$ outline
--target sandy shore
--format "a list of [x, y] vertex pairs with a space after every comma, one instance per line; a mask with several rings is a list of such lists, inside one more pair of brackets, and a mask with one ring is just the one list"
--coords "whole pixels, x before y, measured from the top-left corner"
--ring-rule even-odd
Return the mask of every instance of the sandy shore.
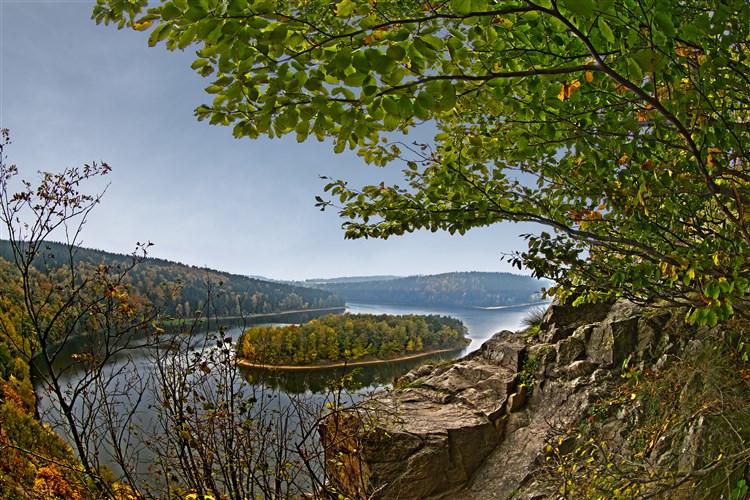
[[274, 365], [253, 363], [246, 359], [238, 357], [237, 360], [238, 364], [254, 368], [288, 370], [303, 370], [324, 369], [348, 367], [352, 367], [401, 361], [419, 358], [442, 353], [459, 351], [467, 346], [463, 346], [455, 348], [436, 350], [401, 356], [394, 358], [344, 362], [319, 365]]

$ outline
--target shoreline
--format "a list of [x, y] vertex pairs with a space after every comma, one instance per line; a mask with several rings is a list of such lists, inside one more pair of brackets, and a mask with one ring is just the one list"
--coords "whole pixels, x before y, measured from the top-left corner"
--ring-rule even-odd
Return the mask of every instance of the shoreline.
[[337, 368], [352, 367], [410, 360], [437, 354], [462, 350], [470, 344], [463, 345], [465, 346], [446, 349], [441, 349], [409, 355], [400, 356], [395, 358], [367, 360], [362, 361], [340, 362], [322, 365], [274, 365], [254, 363], [244, 358], [237, 357], [236, 359], [238, 364], [251, 368], [256, 368], [270, 370], [274, 369], [287, 371], [302, 370], [330, 369]]
[[503, 306], [473, 306], [473, 308], [483, 310], [499, 310], [532, 306], [538, 306], [546, 308], [552, 303], [551, 299], [550, 301], [546, 301], [534, 302], [519, 304]]
[[[189, 318], [179, 318], [171, 321], [179, 327], [184, 323], [201, 323], [212, 322], [219, 323], [228, 321], [247, 320], [252, 320], [279, 316], [282, 317], [288, 315], [312, 313], [336, 313], [343, 314], [346, 310], [346, 305], [332, 307], [308, 309], [290, 310], [278, 312], [262, 313], [254, 313], [241, 316], [228, 316]], [[167, 321], [162, 321], [161, 326], [175, 326]]]

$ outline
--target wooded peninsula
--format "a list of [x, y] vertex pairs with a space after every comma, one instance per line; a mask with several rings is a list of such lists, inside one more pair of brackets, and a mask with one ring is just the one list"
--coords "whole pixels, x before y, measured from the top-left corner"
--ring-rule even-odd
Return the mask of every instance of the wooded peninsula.
[[273, 326], [255, 326], [246, 330], [237, 341], [237, 356], [252, 364], [278, 366], [316, 366], [338, 363], [344, 360], [355, 362], [375, 359], [386, 360], [400, 357], [464, 347], [470, 342], [466, 337], [466, 328], [461, 321], [451, 317], [436, 315], [410, 315], [398, 316], [390, 315], [350, 314], [329, 315], [315, 319], [303, 325]]

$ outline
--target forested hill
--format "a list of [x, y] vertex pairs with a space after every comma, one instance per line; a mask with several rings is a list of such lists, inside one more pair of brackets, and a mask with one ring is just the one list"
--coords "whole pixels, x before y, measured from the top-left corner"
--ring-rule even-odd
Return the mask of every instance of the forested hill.
[[415, 276], [377, 281], [315, 283], [314, 286], [335, 293], [348, 301], [359, 301], [415, 305], [453, 305], [471, 307], [491, 307], [516, 305], [540, 301], [542, 288], [550, 284], [531, 277], [507, 273], [473, 272], [456, 272], [436, 275]]
[[[147, 258], [128, 273], [128, 282], [137, 294], [147, 297], [156, 305], [164, 308], [164, 314], [179, 317], [190, 317], [206, 307], [207, 297], [211, 296], [210, 315], [215, 316], [234, 316], [242, 314], [258, 314], [297, 310], [342, 307], [345, 302], [333, 292], [318, 289], [262, 280], [153, 258]], [[74, 260], [77, 264], [114, 266], [126, 264], [132, 261], [131, 256], [77, 247]], [[55, 256], [47, 261], [52, 262], [52, 267], [66, 265], [68, 252], [66, 246], [56, 243], [46, 243], [45, 256]], [[13, 261], [9, 242], [0, 240], [0, 258]], [[174, 284], [179, 284], [173, 296]]]

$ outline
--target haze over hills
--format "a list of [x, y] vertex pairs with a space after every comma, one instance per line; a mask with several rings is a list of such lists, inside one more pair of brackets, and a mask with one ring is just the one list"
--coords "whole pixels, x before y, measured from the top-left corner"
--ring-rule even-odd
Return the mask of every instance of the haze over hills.
[[[477, 272], [460, 272], [402, 277], [390, 275], [324, 278], [292, 282], [245, 276], [148, 257], [129, 273], [129, 283], [136, 292], [164, 308], [164, 314], [176, 317], [190, 317], [205, 308], [207, 297], [212, 296], [211, 314], [217, 316], [235, 316], [249, 314], [265, 314], [286, 311], [344, 307], [345, 301], [416, 305], [483, 307], [500, 307], [532, 303], [542, 300], [542, 288], [549, 286], [548, 282], [527, 276], [509, 273]], [[132, 261], [133, 256], [77, 247], [75, 247], [75, 261], [89, 265], [123, 266]], [[52, 242], [46, 244], [45, 255], [51, 268], [66, 265], [67, 246]], [[0, 241], [0, 258], [12, 260], [11, 248], [7, 241]], [[178, 284], [177, 291], [172, 293], [173, 284]]]
[[308, 279], [298, 283], [304, 286], [316, 286], [320, 284], [354, 283], [370, 282], [375, 281], [388, 281], [402, 278], [405, 276], [385, 275], [377, 275], [373, 276], [353, 276], [329, 278], [318, 278]]
[[353, 278], [311, 282], [310, 285], [335, 293], [347, 301], [357, 301], [412, 305], [453, 305], [469, 307], [497, 307], [519, 305], [542, 301], [542, 289], [549, 286], [549, 282], [528, 276], [506, 273], [480, 272], [454, 272], [435, 275], [405, 277], [401, 278], [389, 277], [380, 280], [358, 279]]

